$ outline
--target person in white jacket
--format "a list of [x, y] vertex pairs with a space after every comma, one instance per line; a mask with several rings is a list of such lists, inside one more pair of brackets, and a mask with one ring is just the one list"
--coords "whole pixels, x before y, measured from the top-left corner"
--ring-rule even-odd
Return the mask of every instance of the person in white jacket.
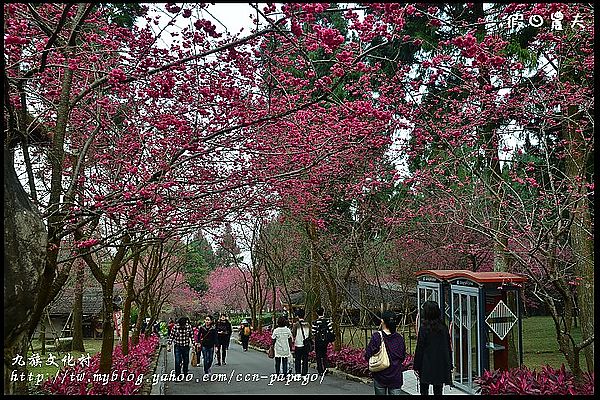
[[288, 359], [291, 355], [292, 341], [292, 333], [288, 326], [287, 327], [288, 321], [284, 316], [280, 316], [277, 321], [277, 326], [272, 333], [272, 345], [274, 346], [275, 364], [275, 371], [279, 376], [282, 366], [283, 368], [283, 374], [287, 376], [288, 372]]

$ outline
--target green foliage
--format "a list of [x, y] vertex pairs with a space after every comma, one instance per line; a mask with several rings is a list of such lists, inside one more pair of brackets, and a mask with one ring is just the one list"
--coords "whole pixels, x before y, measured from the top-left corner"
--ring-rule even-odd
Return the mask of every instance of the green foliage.
[[137, 17], [144, 15], [145, 7], [138, 3], [101, 3], [107, 10], [109, 21], [122, 27], [131, 28], [134, 26]]
[[[520, 61], [521, 61], [526, 68], [534, 68], [538, 62], [538, 58], [536, 53], [532, 52], [525, 47], [523, 47], [520, 40], [512, 40], [507, 46], [504, 54], [513, 56]], [[519, 39], [521, 37], [516, 37]]]
[[136, 323], [138, 316], [139, 312], [139, 308], [135, 305], [132, 305], [130, 313], [130, 324], [133, 325]]
[[215, 269], [218, 264], [218, 260], [213, 251], [212, 247], [205, 237], [200, 234], [193, 241], [188, 244], [186, 249], [184, 270], [185, 270], [186, 281], [192, 288], [198, 292], [204, 292], [208, 290], [208, 286], [207, 279], [211, 271]]

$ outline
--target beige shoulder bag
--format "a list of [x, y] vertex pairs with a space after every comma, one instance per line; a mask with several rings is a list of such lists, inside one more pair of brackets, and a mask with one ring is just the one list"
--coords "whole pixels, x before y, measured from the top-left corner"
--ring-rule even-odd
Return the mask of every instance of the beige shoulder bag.
[[380, 350], [369, 358], [369, 370], [372, 372], [378, 372], [384, 370], [390, 366], [390, 361], [387, 352], [382, 332], [378, 331], [381, 337], [381, 343]]

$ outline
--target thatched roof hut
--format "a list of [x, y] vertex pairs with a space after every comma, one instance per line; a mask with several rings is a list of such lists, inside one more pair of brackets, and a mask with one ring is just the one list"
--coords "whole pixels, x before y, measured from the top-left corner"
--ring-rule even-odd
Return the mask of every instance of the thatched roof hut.
[[[98, 287], [88, 287], [83, 289], [82, 304], [83, 315], [84, 319], [98, 317], [101, 315], [103, 307], [103, 300], [102, 289]], [[75, 296], [74, 288], [65, 288], [48, 307], [48, 310], [51, 316], [57, 316], [68, 315], [72, 312]], [[121, 308], [123, 300], [122, 300], [119, 289], [115, 287], [113, 299], [113, 307]]]
[[[341, 309], [350, 313], [357, 312], [365, 308], [375, 313], [388, 309], [399, 310], [406, 312], [416, 306], [416, 287], [406, 288], [396, 283], [390, 282], [379, 285], [375, 285], [367, 283], [359, 283], [355, 281], [349, 283], [345, 288], [341, 288], [338, 292], [342, 299], [341, 305]], [[295, 291], [290, 294], [291, 305], [282, 300], [282, 304], [287, 310], [291, 310], [303, 307], [305, 302], [305, 292], [301, 291]]]

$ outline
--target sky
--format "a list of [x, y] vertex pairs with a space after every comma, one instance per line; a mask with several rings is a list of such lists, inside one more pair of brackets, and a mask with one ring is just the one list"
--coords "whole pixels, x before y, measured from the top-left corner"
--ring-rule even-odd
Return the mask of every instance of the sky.
[[[203, 10], [201, 15], [192, 14], [191, 21], [199, 17], [212, 21], [217, 28], [217, 32], [221, 33], [228, 32], [234, 35], [238, 33], [243, 29], [243, 33], [248, 34], [253, 25], [251, 15], [255, 15], [256, 11], [247, 3], [218, 3], [208, 6], [206, 10]], [[160, 21], [166, 22], [168, 16], [172, 14], [167, 14], [164, 8], [164, 3], [152, 3], [146, 4], [149, 8], [149, 15], [153, 17], [157, 15], [161, 16]], [[180, 17], [177, 21], [179, 26], [184, 23], [184, 19]], [[261, 10], [266, 5], [263, 3], [258, 3]]]

